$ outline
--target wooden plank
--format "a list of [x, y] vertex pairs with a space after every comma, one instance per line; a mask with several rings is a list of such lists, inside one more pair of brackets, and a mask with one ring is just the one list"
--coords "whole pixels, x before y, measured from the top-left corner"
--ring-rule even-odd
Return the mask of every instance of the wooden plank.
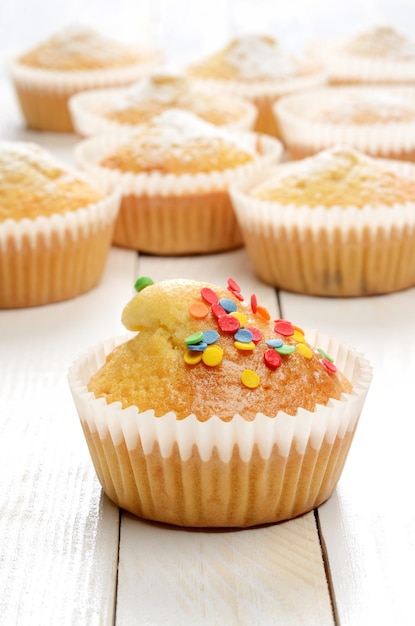
[[67, 371], [70, 363], [93, 343], [122, 329], [119, 319], [124, 302], [128, 299], [136, 272], [136, 253], [112, 249], [101, 285], [89, 293], [67, 302], [36, 308], [0, 312], [0, 588], [0, 623], [5, 624], [39, 624], [45, 625], [113, 624], [118, 550], [119, 510], [103, 496], [92, 466], [67, 382]]
[[[297, 519], [281, 524], [261, 528], [219, 532], [196, 532], [148, 523], [123, 513], [121, 527], [117, 619], [117, 626], [125, 626], [132, 623], [183, 626], [196, 623], [201, 626], [223, 623], [232, 626], [279, 623], [284, 624], [333, 625], [333, 616], [318, 535], [313, 512]], [[222, 254], [200, 257], [159, 258], [147, 256], [139, 256], [139, 274], [149, 275], [156, 281], [171, 278], [188, 278], [207, 281], [225, 287], [228, 278], [232, 277], [239, 282], [245, 297], [255, 292], [260, 302], [276, 315], [278, 311], [275, 291], [258, 281], [253, 273], [244, 249]]]
[[371, 623], [409, 625], [414, 623], [413, 584], [415, 577], [415, 502], [412, 496], [415, 471], [415, 457], [413, 453], [415, 426], [413, 404], [413, 374], [415, 366], [415, 326], [413, 320], [415, 305], [415, 290], [411, 289], [400, 293], [368, 298], [340, 299], [310, 298], [288, 293], [281, 294], [282, 314], [309, 327], [324, 330], [359, 350], [371, 360], [374, 370], [374, 377], [345, 469], [334, 496], [319, 509], [321, 532], [327, 554], [339, 625], [346, 626]]

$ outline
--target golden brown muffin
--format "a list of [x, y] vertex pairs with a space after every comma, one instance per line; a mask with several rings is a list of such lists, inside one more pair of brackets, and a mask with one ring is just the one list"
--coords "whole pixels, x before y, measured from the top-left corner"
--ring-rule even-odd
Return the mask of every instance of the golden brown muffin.
[[240, 232], [230, 203], [228, 188], [231, 181], [244, 177], [251, 171], [264, 167], [280, 158], [282, 147], [277, 140], [252, 133], [236, 133], [205, 122], [191, 113], [176, 109], [169, 109], [146, 124], [139, 126], [133, 134], [128, 136], [95, 137], [84, 141], [76, 149], [78, 164], [103, 186], [122, 189], [123, 197], [114, 235], [114, 242], [119, 245], [157, 254], [184, 254], [213, 252], [238, 247], [242, 242]]
[[2, 141], [0, 145], [0, 274], [2, 285], [0, 300], [0, 308], [7, 308], [31, 306], [64, 300], [89, 290], [100, 280], [111, 241], [114, 222], [119, 203], [118, 196], [104, 194], [87, 181], [61, 164], [51, 154], [35, 144]]
[[335, 147], [303, 160], [289, 163], [278, 167], [261, 182], [250, 181], [231, 188], [231, 195], [247, 248], [258, 275], [267, 282], [287, 290], [316, 295], [337, 296], [358, 296], [397, 291], [415, 285], [415, 170], [412, 164], [372, 158], [346, 147]]
[[160, 59], [160, 54], [152, 50], [138, 49], [105, 36], [87, 27], [81, 26], [72, 26], [64, 29], [20, 56], [11, 65], [11, 74], [18, 97], [22, 112], [28, 125], [34, 129], [71, 132], [73, 128], [68, 107], [68, 99], [74, 94], [88, 89], [127, 85], [135, 81], [149, 71]]
[[229, 44], [209, 57], [191, 65], [186, 70], [189, 75], [200, 80], [217, 91], [222, 90], [248, 98], [256, 105], [258, 112], [255, 130], [279, 137], [277, 124], [273, 111], [273, 105], [281, 95], [324, 84], [326, 79], [320, 67], [304, 58], [298, 57], [289, 53], [272, 37], [257, 35], [248, 35], [233, 39]]
[[[138, 294], [125, 306], [122, 319], [127, 328], [138, 333], [114, 349], [100, 347], [78, 361], [71, 369], [69, 381], [95, 468], [106, 493], [120, 506], [141, 517], [186, 526], [248, 526], [279, 521], [301, 514], [320, 504], [330, 496], [340, 476], [353, 436], [371, 377], [369, 364], [361, 356], [319, 335], [314, 335], [315, 344], [306, 341], [304, 330], [287, 320], [271, 320], [268, 312], [257, 303], [255, 294], [245, 301], [239, 285], [230, 278], [227, 290], [207, 283], [185, 280], [165, 281], [155, 285], [148, 277], [141, 277], [136, 284]], [[345, 374], [334, 363], [338, 354]]]

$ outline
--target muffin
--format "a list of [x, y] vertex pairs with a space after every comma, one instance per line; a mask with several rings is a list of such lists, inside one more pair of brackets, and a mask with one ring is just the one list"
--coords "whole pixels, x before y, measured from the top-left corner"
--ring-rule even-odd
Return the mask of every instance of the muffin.
[[254, 130], [279, 137], [278, 127], [273, 111], [273, 105], [281, 95], [323, 85], [326, 81], [326, 76], [317, 63], [288, 53], [273, 37], [257, 35], [248, 35], [233, 39], [227, 46], [205, 59], [191, 65], [185, 70], [189, 75], [201, 81], [215, 92], [226, 92], [246, 98], [256, 105], [258, 112]]
[[69, 299], [89, 290], [97, 284], [102, 274], [111, 242], [114, 223], [119, 206], [119, 193], [105, 194], [97, 189], [80, 175], [63, 166], [48, 152], [35, 144], [0, 141], [0, 273], [0, 308], [11, 308], [26, 307], [51, 303]]
[[226, 126], [251, 131], [256, 117], [256, 107], [246, 99], [219, 92], [213, 92], [203, 88], [193, 80], [183, 75], [167, 73], [153, 73], [149, 77], [145, 77], [129, 88], [103, 89], [77, 94], [70, 99], [69, 106], [74, 127], [80, 135], [87, 136], [109, 131], [115, 132], [132, 131], [137, 124], [147, 123], [154, 117], [171, 108], [177, 108], [189, 111], [206, 121], [219, 126]]
[[280, 128], [281, 136], [290, 157], [296, 159], [312, 155], [322, 150], [341, 144], [353, 147], [372, 156], [386, 158], [415, 161], [415, 87], [327, 87], [302, 94], [287, 96], [280, 99], [275, 106], [275, 112]]
[[146, 124], [140, 125], [132, 135], [125, 137], [117, 133], [92, 137], [80, 142], [75, 149], [76, 158], [81, 168], [105, 190], [120, 189], [122, 193], [121, 208], [116, 222], [113, 241], [117, 245], [159, 255], [212, 253], [242, 246], [242, 237], [231, 205], [228, 190], [230, 184], [279, 160], [282, 150], [280, 142], [276, 139], [248, 132], [232, 132], [205, 122], [191, 113], [174, 109], [169, 109]]
[[362, 296], [394, 292], [415, 285], [415, 168], [413, 164], [373, 158], [348, 147], [337, 146], [306, 159], [277, 166], [262, 180], [251, 180], [231, 187], [230, 193], [250, 258], [259, 277], [266, 282], [286, 290], [306, 294], [326, 296]]
[[254, 294], [246, 302], [237, 283], [229, 278], [227, 289], [196, 281], [170, 280], [154, 284], [148, 276], [137, 280], [138, 293], [125, 307], [121, 318], [128, 330], [137, 333], [121, 340], [101, 344], [76, 361], [69, 370], [69, 383], [96, 471], [106, 494], [119, 506], [140, 517], [176, 525], [195, 527], [244, 527], [281, 521], [306, 513], [329, 498], [338, 482], [352, 441], [371, 378], [371, 369], [365, 358], [327, 336], [310, 331], [310, 335], [284, 318], [272, 321], [267, 310], [259, 305]]
[[352, 37], [341, 39], [334, 39], [317, 42], [310, 46], [310, 55], [323, 64], [328, 74], [330, 84], [336, 85], [415, 84], [415, 41], [390, 26], [378, 26], [366, 31], [362, 32]]
[[73, 132], [73, 127], [68, 107], [68, 100], [73, 94], [90, 89], [97, 88], [123, 86], [133, 83], [161, 62], [160, 52], [146, 48], [139, 49], [109, 38], [87, 27], [81, 26], [72, 26], [64, 29], [17, 58], [10, 64], [10, 74], [15, 88], [22, 113], [28, 126], [35, 129], [64, 132]]

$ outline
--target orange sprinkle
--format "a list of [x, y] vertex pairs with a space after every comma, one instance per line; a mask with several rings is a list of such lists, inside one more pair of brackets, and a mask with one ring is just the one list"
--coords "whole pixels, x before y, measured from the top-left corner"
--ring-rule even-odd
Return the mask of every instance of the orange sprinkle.
[[194, 318], [198, 319], [202, 319], [208, 316], [209, 310], [207, 306], [204, 303], [200, 302], [201, 303], [196, 302], [189, 305], [189, 312]]
[[256, 313], [266, 321], [268, 321], [272, 318], [271, 317], [268, 311], [265, 307], [257, 305], [257, 308]]

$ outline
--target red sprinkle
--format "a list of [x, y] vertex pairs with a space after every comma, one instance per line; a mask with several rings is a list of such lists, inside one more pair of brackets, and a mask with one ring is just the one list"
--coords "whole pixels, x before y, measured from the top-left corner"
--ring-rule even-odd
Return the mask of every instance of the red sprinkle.
[[275, 350], [271, 348], [265, 351], [264, 356], [264, 361], [268, 368], [272, 369], [276, 369], [280, 366], [282, 362], [282, 358], [280, 354]]
[[223, 308], [223, 307], [216, 303], [214, 304], [213, 304], [211, 308], [213, 315], [217, 318], [221, 317], [226, 315], [226, 311]]
[[255, 294], [252, 294], [251, 297], [250, 302], [251, 300], [251, 308], [253, 313], [255, 314], [257, 311], [257, 298]]
[[216, 293], [211, 289], [207, 287], [205, 287], [201, 289], [201, 295], [204, 301], [208, 303], [209, 304], [213, 305], [217, 303], [219, 299]]
[[224, 332], [236, 332], [240, 328], [240, 324], [239, 320], [235, 317], [230, 315], [225, 314], [218, 318], [218, 325], [220, 329]]
[[240, 301], [243, 301], [244, 299], [243, 295], [239, 292], [235, 292], [231, 290], [230, 290], [233, 295]]
[[294, 329], [292, 323], [286, 320], [277, 320], [275, 325], [274, 327], [274, 331], [284, 336], [290, 337], [294, 332]]
[[322, 359], [321, 357], [321, 361], [325, 368], [331, 373], [335, 373], [337, 372], [337, 368], [336, 365], [327, 359], [323, 357]]
[[241, 289], [237, 282], [234, 279], [230, 278], [228, 280], [228, 289], [234, 293], [236, 292], [239, 293], [241, 292]]
[[260, 330], [254, 327], [247, 327], [247, 331], [248, 329], [252, 334], [252, 341], [256, 344], [260, 342], [262, 338], [262, 334]]

